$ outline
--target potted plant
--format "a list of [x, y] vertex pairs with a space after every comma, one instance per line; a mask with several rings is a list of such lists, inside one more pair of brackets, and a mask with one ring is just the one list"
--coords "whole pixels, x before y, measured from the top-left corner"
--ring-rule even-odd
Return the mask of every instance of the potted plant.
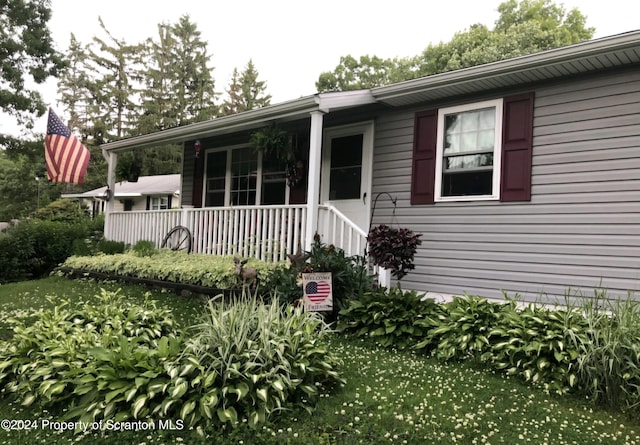
[[423, 242], [419, 239], [422, 234], [416, 234], [411, 230], [404, 228], [393, 228], [383, 224], [372, 228], [369, 232], [367, 239], [368, 245], [368, 252], [375, 265], [391, 270], [391, 274], [399, 280], [400, 280], [411, 270], [415, 268], [413, 263], [415, 254], [418, 246]]

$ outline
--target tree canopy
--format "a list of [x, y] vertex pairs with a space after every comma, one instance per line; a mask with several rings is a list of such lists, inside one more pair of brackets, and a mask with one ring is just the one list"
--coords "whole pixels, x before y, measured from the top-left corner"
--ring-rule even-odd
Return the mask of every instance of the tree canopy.
[[235, 67], [232, 76], [231, 81], [227, 90], [227, 98], [222, 105], [222, 115], [228, 115], [263, 107], [270, 104], [271, 96], [266, 93], [266, 82], [258, 80], [259, 74], [252, 60], [250, 59], [241, 74]]
[[33, 124], [33, 115], [40, 116], [45, 112], [45, 105], [40, 94], [29, 86], [30, 82], [41, 84], [50, 76], [56, 76], [65, 63], [54, 47], [50, 32], [47, 25], [51, 15], [50, 0], [0, 0], [0, 110], [14, 116], [19, 123], [31, 128]]
[[365, 55], [357, 59], [350, 55], [342, 57], [334, 71], [321, 73], [316, 84], [318, 91], [336, 91], [375, 87], [410, 79], [496, 61], [572, 44], [592, 38], [595, 29], [586, 27], [586, 18], [576, 7], [567, 12], [561, 5], [554, 4], [552, 0], [507, 0], [498, 6], [499, 17], [493, 29], [481, 24], [475, 24], [461, 32], [457, 32], [449, 42], [441, 42], [437, 44], [429, 44], [421, 54], [408, 58], [383, 59], [378, 57]]

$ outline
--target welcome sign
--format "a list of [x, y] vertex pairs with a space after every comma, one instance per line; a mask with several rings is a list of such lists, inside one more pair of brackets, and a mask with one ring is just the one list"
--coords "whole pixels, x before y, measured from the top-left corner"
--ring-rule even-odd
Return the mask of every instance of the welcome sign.
[[325, 272], [321, 273], [302, 273], [304, 307], [305, 311], [316, 312], [333, 311], [332, 280], [332, 276], [331, 272]]

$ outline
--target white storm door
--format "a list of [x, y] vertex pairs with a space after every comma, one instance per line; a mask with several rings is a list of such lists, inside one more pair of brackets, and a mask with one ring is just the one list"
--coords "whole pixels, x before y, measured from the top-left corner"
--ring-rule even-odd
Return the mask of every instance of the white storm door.
[[367, 233], [369, 225], [373, 143], [373, 123], [359, 124], [326, 129], [323, 140], [321, 187], [321, 202], [332, 204], [347, 217]]

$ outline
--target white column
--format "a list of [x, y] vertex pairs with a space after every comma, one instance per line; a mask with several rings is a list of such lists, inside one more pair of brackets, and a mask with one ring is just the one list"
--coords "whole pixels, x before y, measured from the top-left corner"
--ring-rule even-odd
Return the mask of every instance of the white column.
[[324, 113], [320, 111], [313, 111], [311, 114], [310, 139], [310, 147], [308, 171], [307, 204], [306, 238], [304, 248], [309, 250], [313, 242], [313, 238], [318, 228], [318, 213], [320, 182], [320, 173], [322, 157], [321, 158], [322, 146], [323, 118]]
[[108, 188], [111, 192], [111, 198], [106, 202], [105, 211], [104, 234], [106, 239], [112, 239], [112, 229], [110, 225], [110, 215], [113, 211], [114, 207], [115, 179], [116, 166], [117, 162], [117, 153], [113, 152], [107, 152], [103, 150], [103, 155], [107, 161], [108, 165], [107, 180], [107, 184]]

